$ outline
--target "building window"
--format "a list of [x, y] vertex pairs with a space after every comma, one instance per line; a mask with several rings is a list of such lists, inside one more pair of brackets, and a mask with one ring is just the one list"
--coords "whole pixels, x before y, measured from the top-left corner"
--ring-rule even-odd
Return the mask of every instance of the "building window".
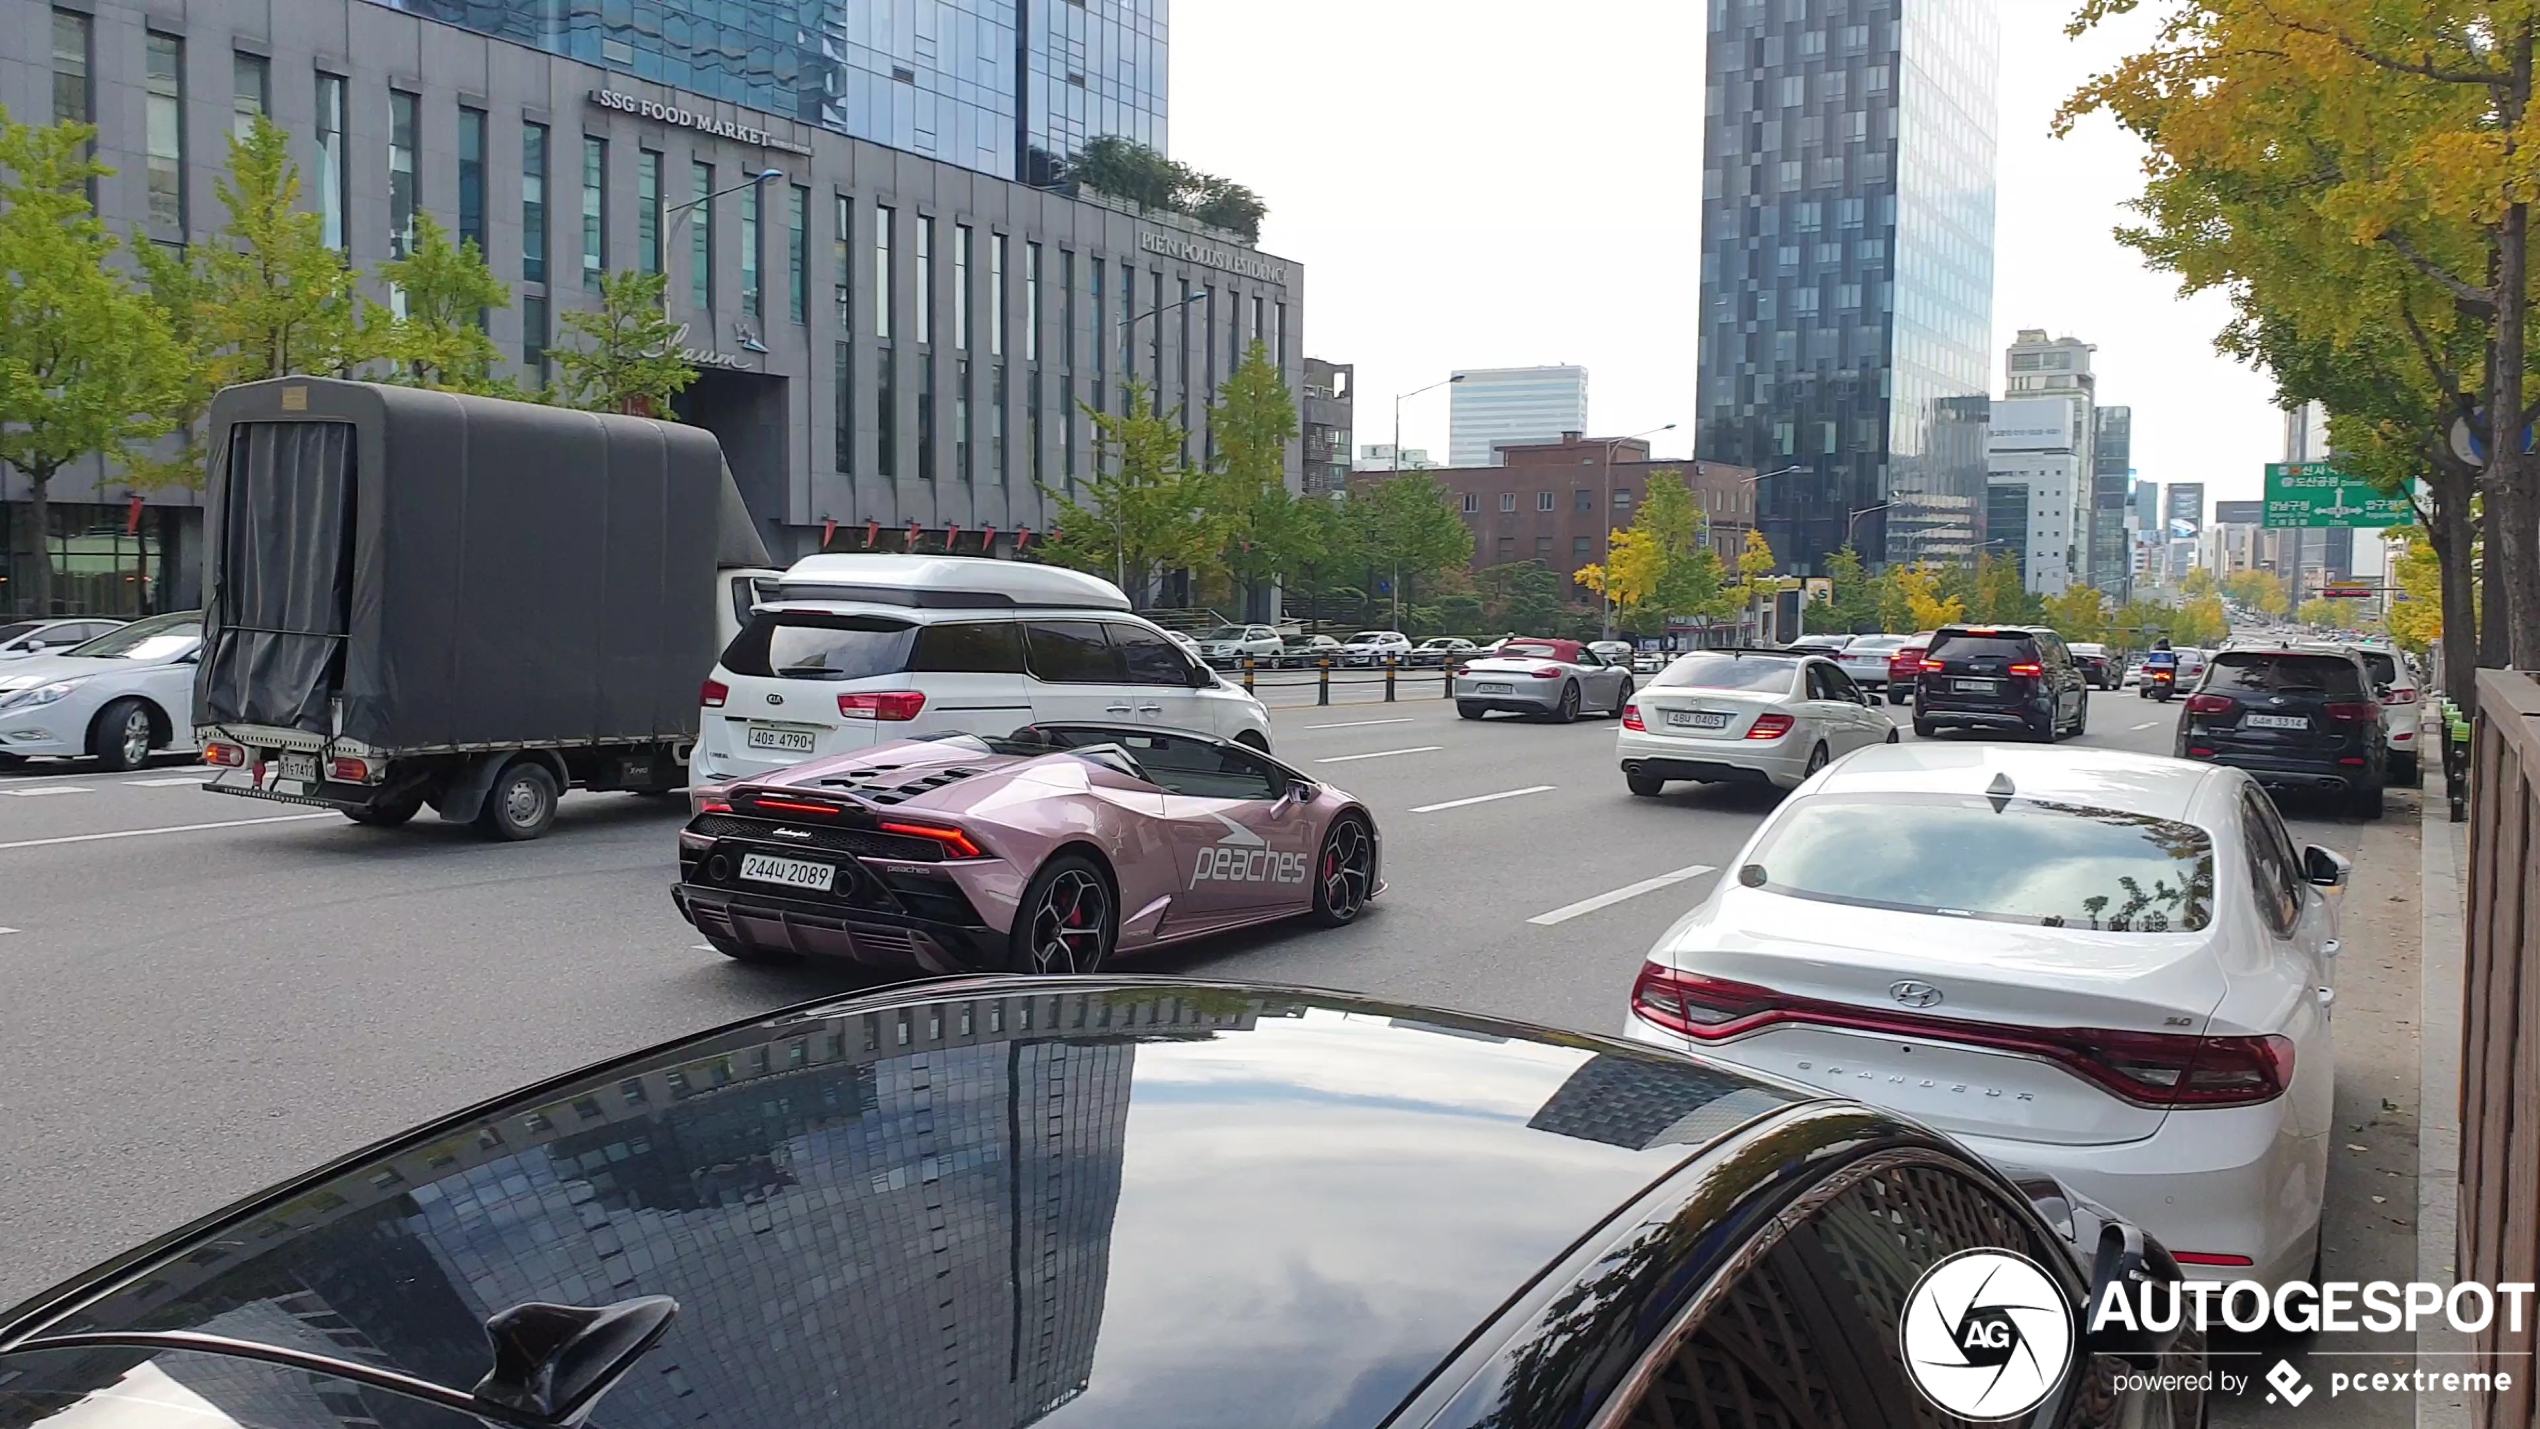
[[876, 293], [874, 305], [877, 338], [887, 342], [892, 337], [895, 294], [892, 278], [892, 254], [894, 210], [877, 205], [875, 212], [874, 252], [875, 256], [874, 282]]
[[546, 268], [548, 231], [547, 213], [548, 130], [546, 125], [526, 123], [523, 132], [522, 281], [542, 284], [548, 280]]
[[270, 113], [270, 63], [266, 57], [238, 52], [233, 52], [233, 133], [242, 141], [251, 136], [255, 120]]
[[934, 381], [932, 353], [922, 348], [917, 355], [918, 378], [917, 405], [917, 457], [920, 480], [935, 480], [937, 473], [935, 460]]
[[974, 477], [971, 459], [972, 414], [971, 393], [972, 379], [971, 364], [967, 358], [957, 360], [955, 368], [955, 476], [966, 483]]
[[1025, 272], [1025, 359], [1027, 363], [1038, 363], [1041, 358], [1043, 319], [1041, 298], [1042, 244], [1027, 241]]
[[1124, 383], [1135, 375], [1135, 269], [1124, 262], [1120, 267], [1118, 279], [1120, 304], [1120, 350], [1119, 372]]
[[1553, 538], [1549, 536], [1536, 536], [1534, 547], [1534, 553], [1537, 559], [1548, 561], [1553, 551]]
[[391, 126], [389, 154], [390, 222], [389, 248], [392, 259], [404, 259], [412, 255], [417, 204], [417, 137], [419, 129], [419, 97], [393, 89], [389, 94]]
[[833, 248], [834, 292], [838, 329], [843, 334], [852, 334], [852, 252], [851, 237], [853, 217], [852, 200], [843, 194], [834, 197], [835, 219]]
[[663, 248], [664, 202], [662, 186], [664, 157], [660, 152], [639, 149], [637, 210], [638, 266], [641, 273], [649, 276], [663, 272]]
[[1631, 506], [1633, 499], [1633, 493], [1631, 489], [1626, 487], [1619, 487], [1613, 490], [1612, 503], [1616, 509], [1623, 509]]
[[1468, 514], [1478, 513], [1480, 506], [1478, 493], [1465, 492], [1462, 499], [1462, 510]]
[[851, 474], [853, 469], [853, 353], [851, 340], [839, 340], [834, 345], [834, 470], [841, 474]]
[[1515, 560], [1515, 538], [1511, 536], [1502, 536], [1497, 538], [1495, 548], [1496, 559], [1500, 562], [1507, 562]]
[[346, 140], [346, 80], [323, 72], [316, 75], [316, 126], [320, 162], [318, 179], [323, 241], [328, 248], [342, 253], [347, 243], [345, 200], [349, 182], [349, 150]]
[[792, 186], [789, 193], [788, 220], [788, 314], [791, 321], [798, 324], [807, 322], [808, 294], [808, 213], [809, 191], [806, 187]]
[[487, 118], [485, 111], [462, 106], [458, 115], [459, 237], [463, 246], [472, 240], [481, 258], [487, 248], [485, 168], [486, 164]]
[[153, 241], [179, 247], [185, 242], [183, 41], [177, 37], [151, 32], [145, 36], [146, 66], [147, 226]]
[[1587, 562], [1593, 555], [1591, 538], [1584, 536], [1573, 536], [1571, 554], [1575, 561]]
[[896, 478], [896, 410], [895, 363], [893, 350], [887, 343], [876, 347], [877, 394], [875, 427], [876, 441], [876, 472], [882, 479]]
[[548, 300], [541, 296], [523, 296], [521, 304], [523, 329], [522, 346], [522, 365], [531, 374], [533, 385], [543, 389], [549, 378], [549, 367], [547, 355], [548, 326]]
[[1027, 370], [1026, 411], [1026, 434], [1029, 470], [1032, 481], [1037, 486], [1044, 480], [1044, 464], [1041, 420], [1042, 414], [1042, 375], [1037, 367]]
[[711, 164], [692, 161], [691, 198], [689, 209], [691, 229], [691, 306], [710, 314], [713, 308], [715, 220], [711, 197], [714, 191], [715, 171]]
[[1588, 489], [1577, 489], [1574, 493], [1574, 503], [1573, 508], [1574, 512], [1589, 513], [1595, 509], [1595, 493]]
[[1516, 497], [1513, 492], [1499, 494], [1499, 512], [1506, 514], [1514, 513], [1516, 509]]
[[973, 343], [970, 301], [970, 284], [973, 230], [968, 226], [956, 224], [954, 230], [952, 283], [953, 341], [957, 349], [967, 351]]
[[1008, 371], [1006, 364], [1000, 362], [993, 365], [990, 372], [991, 440], [991, 469], [997, 483], [1004, 486], [1008, 477], [1007, 457], [1009, 432]]
[[52, 116], [55, 123], [91, 123], [94, 117], [91, 53], [93, 23], [89, 15], [56, 9], [52, 14]]
[[1555, 510], [1555, 502], [1554, 493], [1548, 491], [1538, 492], [1536, 507], [1537, 512], [1549, 513]]
[[1271, 347], [1273, 361], [1280, 372], [1284, 373], [1288, 361], [1287, 305], [1283, 300], [1274, 304], [1274, 337]]
[[739, 189], [740, 214], [738, 235], [742, 314], [746, 316], [758, 316], [763, 310], [761, 257], [763, 185], [753, 183]]
[[[1097, 257], [1089, 265], [1089, 305], [1093, 329], [1091, 338], [1094, 410], [1102, 410], [1103, 396], [1107, 383], [1108, 341], [1098, 330], [1105, 320], [1104, 277], [1107, 265]], [[1073, 324], [1071, 320], [1068, 339], [1071, 349], [1074, 339]], [[1072, 366], [1072, 350], [1069, 359]]]
[[603, 138], [585, 135], [583, 147], [582, 178], [582, 256], [583, 286], [597, 292], [602, 272], [606, 266], [605, 185], [607, 143]]
[[1058, 404], [1061, 416], [1062, 473], [1068, 495], [1072, 497], [1075, 492], [1075, 479], [1077, 474], [1076, 411], [1073, 376], [1063, 373], [1059, 380]]
[[[915, 338], [920, 345], [932, 344], [936, 297], [933, 242], [935, 220], [921, 215], [916, 234], [916, 255], [918, 294]], [[921, 435], [926, 431], [927, 424], [921, 416]]]
[[1005, 351], [1005, 334], [1007, 323], [1006, 266], [1008, 238], [1001, 234], [992, 234], [990, 246], [989, 282], [989, 350], [992, 357], [1003, 358]]

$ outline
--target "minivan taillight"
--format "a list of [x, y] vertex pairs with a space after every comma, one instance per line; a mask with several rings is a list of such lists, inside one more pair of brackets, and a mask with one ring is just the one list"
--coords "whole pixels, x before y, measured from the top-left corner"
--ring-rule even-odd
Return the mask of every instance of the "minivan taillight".
[[915, 719], [924, 707], [926, 695], [917, 691], [889, 691], [855, 694], [841, 694], [836, 698], [840, 716], [846, 719], [903, 722]]
[[1700, 1042], [1721, 1042], [1782, 1023], [1835, 1027], [1883, 1036], [1946, 1042], [2035, 1057], [2053, 1063], [2129, 1102], [2158, 1108], [2263, 1104], [2286, 1092], [2294, 1069], [2295, 1045], [2285, 1036], [2210, 1036], [2078, 1028], [2035, 1028], [1861, 1007], [1833, 1001], [1787, 996], [1760, 986], [1644, 964], [1630, 1001], [1636, 1015]]
[[2043, 674], [2043, 669], [2041, 664], [2024, 662], [2011, 664], [2007, 667], [2010, 674], [2025, 676], [2039, 676]]
[[2185, 706], [2187, 712], [2194, 714], [2216, 714], [2229, 712], [2236, 707], [2236, 701], [2226, 696], [2211, 694], [2194, 694], [2189, 697]]
[[706, 708], [721, 708], [726, 705], [729, 695], [729, 687], [718, 680], [708, 679], [702, 683], [700, 698], [701, 705]]

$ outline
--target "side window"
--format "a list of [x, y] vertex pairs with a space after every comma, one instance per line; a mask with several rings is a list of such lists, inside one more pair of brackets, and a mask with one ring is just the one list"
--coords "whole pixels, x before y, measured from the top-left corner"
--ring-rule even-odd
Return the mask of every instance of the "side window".
[[1030, 674], [1044, 682], [1071, 684], [1117, 684], [1127, 682], [1122, 651], [1106, 640], [1103, 622], [1084, 620], [1047, 620], [1030, 622], [1026, 628]]
[[1170, 793], [1193, 797], [1269, 801], [1277, 799], [1285, 781], [1268, 764], [1244, 753], [1210, 741], [1161, 734], [1132, 740], [1137, 758], [1152, 782]]
[[913, 673], [1022, 673], [1024, 669], [1023, 647], [1020, 627], [1011, 621], [950, 623], [921, 627], [907, 668]]
[[1855, 703], [1864, 703], [1858, 688], [1847, 673], [1840, 669], [1829, 667], [1822, 672], [1830, 690], [1829, 697]]
[[1123, 659], [1127, 681], [1134, 684], [1188, 687], [1190, 683], [1190, 666], [1180, 650], [1166, 637], [1145, 627], [1113, 622], [1106, 624], [1113, 644], [1118, 648]]
[[1805, 676], [1804, 697], [1811, 700], [1822, 700], [1834, 697], [1830, 694], [1826, 668], [1819, 664], [1811, 662], [1805, 666]]
[[2243, 791], [2243, 834], [2256, 900], [2268, 924], [2279, 934], [2290, 934], [2298, 917], [2301, 903], [2299, 867], [2279, 815], [2268, 795], [2254, 786]]

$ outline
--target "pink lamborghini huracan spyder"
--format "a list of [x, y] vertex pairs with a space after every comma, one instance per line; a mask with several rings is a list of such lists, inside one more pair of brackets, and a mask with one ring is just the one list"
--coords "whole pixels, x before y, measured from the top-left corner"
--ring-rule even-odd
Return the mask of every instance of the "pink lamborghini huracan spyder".
[[883, 970], [935, 973], [995, 970], [1089, 974], [1115, 956], [1252, 924], [1305, 915], [1332, 927], [1353, 921], [1381, 888], [1378, 830], [1362, 803], [1247, 746], [1196, 733], [1131, 726], [1046, 723], [1001, 738], [947, 733], [803, 763], [744, 783], [692, 790], [693, 817], [680, 834], [676, 906], [719, 952], [750, 962], [836, 957]]

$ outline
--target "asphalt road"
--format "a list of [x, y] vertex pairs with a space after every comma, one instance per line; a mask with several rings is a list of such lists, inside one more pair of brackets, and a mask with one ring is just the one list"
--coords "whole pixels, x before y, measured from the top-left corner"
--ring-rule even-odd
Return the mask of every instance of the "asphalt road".
[[[435, 1114], [610, 1054], [847, 987], [834, 970], [746, 968], [703, 950], [668, 901], [680, 804], [613, 795], [571, 795], [546, 840], [499, 846], [429, 818], [395, 832], [199, 791], [184, 765], [109, 777], [64, 764], [0, 773], [0, 1255], [0, 1305], [277, 1179]], [[1405, 680], [1401, 702], [1381, 703], [1379, 683], [1346, 684], [1321, 708], [1310, 684], [1268, 689], [1282, 756], [1363, 796], [1384, 828], [1388, 891], [1359, 924], [1333, 932], [1286, 926], [1122, 965], [1130, 969], [1308, 983], [1606, 1033], [1617, 1029], [1632, 976], [1653, 938], [1705, 893], [1775, 797], [1721, 787], [1674, 786], [1662, 800], [1630, 798], [1613, 763], [1613, 724], [1463, 723], [1434, 691]], [[2177, 709], [2100, 693], [2083, 745], [2167, 752]], [[2359, 853], [2366, 827], [2296, 804], [2295, 837]], [[2386, 998], [2357, 987], [2352, 1005], [2413, 1016], [2413, 945]], [[2384, 1095], [2378, 1063], [2341, 1096], [2341, 1121], [2367, 1122]], [[2341, 1195], [2387, 1194], [2375, 1158], [2340, 1158]], [[2413, 830], [2413, 800], [2394, 796], [2389, 835]]]

